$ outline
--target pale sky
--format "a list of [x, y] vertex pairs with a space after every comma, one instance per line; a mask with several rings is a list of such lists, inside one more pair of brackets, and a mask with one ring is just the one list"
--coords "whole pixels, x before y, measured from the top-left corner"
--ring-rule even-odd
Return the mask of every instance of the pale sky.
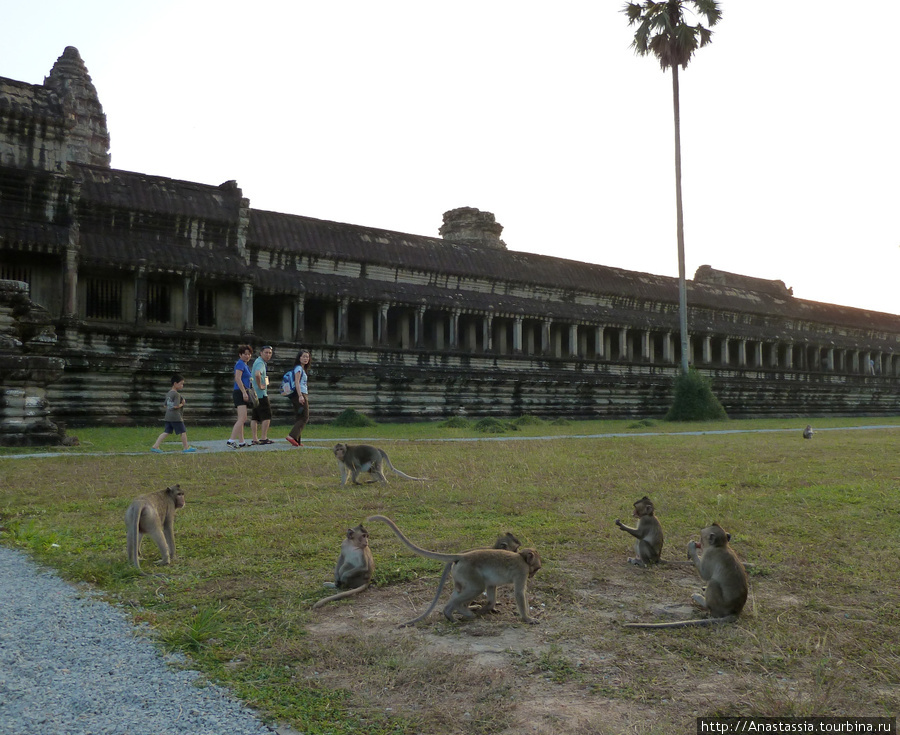
[[[437, 237], [444, 211], [466, 205], [494, 213], [510, 249], [677, 277], [671, 77], [654, 59], [635, 56], [621, 0], [560, 0], [556, 4], [511, 0], [215, 0], [0, 0], [0, 75], [39, 85], [67, 45], [78, 47], [107, 114], [113, 167], [215, 185], [235, 179], [251, 207]], [[783, 280], [799, 298], [900, 314], [900, 183], [900, 58], [889, 34], [900, 25], [900, 3], [884, 3], [865, 17], [854, 2], [774, 3], [722, 0], [723, 19], [680, 77], [687, 277], [701, 265], [757, 277]]]

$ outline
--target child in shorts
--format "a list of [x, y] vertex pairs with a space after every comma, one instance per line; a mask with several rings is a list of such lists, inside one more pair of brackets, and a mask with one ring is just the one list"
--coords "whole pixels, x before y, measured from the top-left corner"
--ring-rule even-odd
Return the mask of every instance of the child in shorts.
[[171, 376], [171, 390], [167, 393], [164, 404], [166, 411], [164, 432], [160, 434], [155, 443], [150, 450], [155, 453], [163, 453], [160, 445], [170, 434], [180, 435], [184, 453], [192, 453], [198, 451], [193, 447], [189, 446], [182, 414], [185, 402], [178, 392], [184, 388], [184, 379], [180, 374], [176, 373]]

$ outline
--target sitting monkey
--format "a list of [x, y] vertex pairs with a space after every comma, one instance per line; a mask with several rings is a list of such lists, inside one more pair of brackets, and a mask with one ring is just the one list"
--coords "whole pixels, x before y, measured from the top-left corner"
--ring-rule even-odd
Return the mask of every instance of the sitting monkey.
[[[627, 623], [624, 627], [637, 628], [675, 628], [708, 625], [735, 621], [745, 605], [749, 592], [749, 582], [743, 565], [729, 544], [730, 536], [717, 523], [701, 530], [701, 542], [690, 541], [687, 546], [688, 555], [697, 568], [706, 585], [704, 594], [694, 593], [691, 599], [710, 614], [710, 618], [661, 623]], [[698, 555], [697, 549], [702, 549], [702, 555]]]
[[361, 524], [353, 528], [349, 528], [341, 546], [341, 551], [336, 564], [334, 576], [334, 587], [346, 590], [320, 600], [313, 605], [313, 609], [317, 609], [327, 603], [349, 597], [365, 591], [370, 584], [375, 569], [374, 560], [368, 543], [369, 533]]
[[615, 522], [616, 526], [635, 537], [635, 558], [627, 558], [630, 563], [643, 567], [660, 562], [661, 552], [664, 538], [661, 524], [655, 515], [655, 508], [649, 497], [645, 496], [633, 504], [634, 506], [633, 516], [639, 519], [637, 527], [633, 528], [622, 523], [618, 518]]

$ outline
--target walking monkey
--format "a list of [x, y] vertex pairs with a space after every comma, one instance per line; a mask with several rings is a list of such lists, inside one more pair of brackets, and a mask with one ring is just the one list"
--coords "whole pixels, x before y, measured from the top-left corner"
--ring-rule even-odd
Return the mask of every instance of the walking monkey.
[[160, 565], [169, 565], [175, 558], [174, 523], [176, 511], [185, 506], [185, 493], [177, 484], [163, 490], [136, 498], [128, 507], [125, 516], [127, 539], [127, 556], [130, 563], [140, 571], [140, 546], [144, 534], [150, 535], [159, 549], [161, 556]]
[[407, 539], [391, 519], [379, 514], [366, 518], [367, 522], [377, 520], [386, 523], [404, 544], [415, 553], [426, 558], [444, 562], [445, 566], [438, 588], [438, 593], [428, 610], [418, 617], [402, 625], [410, 625], [423, 619], [433, 610], [448, 575], [452, 573], [454, 581], [454, 590], [443, 612], [446, 618], [452, 622], [456, 613], [468, 620], [477, 615], [467, 606], [484, 592], [487, 597], [487, 603], [478, 609], [477, 614], [482, 615], [493, 611], [496, 600], [496, 587], [505, 584], [513, 584], [518, 612], [523, 621], [532, 624], [538, 622], [529, 616], [526, 595], [526, 583], [541, 567], [540, 557], [535, 549], [520, 549], [516, 552], [500, 549], [481, 549], [455, 554], [444, 554], [423, 549]]
[[395, 473], [407, 479], [418, 481], [424, 481], [428, 478], [411, 477], [394, 467], [385, 451], [370, 445], [352, 445], [341, 443], [337, 443], [332, 450], [337, 459], [341, 474], [341, 487], [345, 486], [349, 473], [354, 484], [360, 484], [357, 479], [360, 473], [369, 472], [377, 478], [368, 482], [387, 482], [383, 469], [385, 465]]

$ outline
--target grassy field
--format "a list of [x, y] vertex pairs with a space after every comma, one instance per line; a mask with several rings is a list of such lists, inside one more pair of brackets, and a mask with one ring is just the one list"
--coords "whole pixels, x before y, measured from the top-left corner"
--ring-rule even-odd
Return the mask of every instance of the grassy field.
[[[813, 441], [799, 437], [806, 420], [734, 421], [700, 426], [641, 422], [526, 423], [498, 440], [470, 429], [445, 429], [435, 423], [390, 425], [354, 430], [312, 425], [300, 450], [179, 453], [171, 443], [167, 457], [147, 453], [160, 428], [74, 430], [81, 446], [35, 458], [20, 458], [23, 449], [0, 450], [0, 538], [75, 580], [93, 584], [155, 631], [163, 645], [184, 651], [208, 678], [226, 684], [265, 716], [307, 733], [692, 733], [696, 716], [896, 715], [900, 708], [900, 604], [899, 419], [817, 419]], [[311, 611], [310, 605], [325, 594], [344, 531], [375, 513], [391, 516], [413, 541], [441, 552], [488, 545], [507, 529], [540, 552], [545, 566], [529, 584], [529, 600], [539, 625], [519, 624], [510, 595], [502, 593], [500, 615], [451, 625], [436, 613], [414, 629], [396, 628], [428, 605], [442, 567], [407, 551], [381, 523], [369, 524], [377, 586], [354, 599]], [[738, 624], [707, 629], [648, 632], [622, 629], [621, 622], [691, 618], [690, 594], [701, 586], [694, 570], [672, 565], [644, 571], [625, 563], [633, 546], [613, 521], [629, 519], [632, 503], [645, 494], [653, 499], [666, 533], [665, 559], [684, 560], [686, 543], [713, 520], [732, 532], [734, 549], [748, 564], [752, 595]], [[159, 577], [138, 577], [126, 564], [123, 514], [132, 497], [177, 482], [187, 491], [187, 505], [176, 519], [177, 561]], [[396, 467], [431, 480], [340, 488], [331, 443], [364, 437], [387, 449]], [[229, 427], [188, 429], [191, 441], [225, 440]], [[142, 548], [148, 570], [159, 555], [148, 538]]]

